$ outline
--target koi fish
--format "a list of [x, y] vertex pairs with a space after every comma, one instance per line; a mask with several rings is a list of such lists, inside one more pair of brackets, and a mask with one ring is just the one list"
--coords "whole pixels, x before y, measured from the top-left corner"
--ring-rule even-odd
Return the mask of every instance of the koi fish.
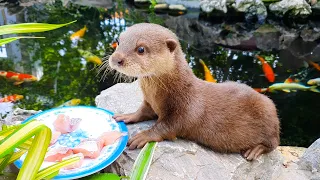
[[32, 75], [28, 74], [16, 73], [17, 72], [7, 71], [0, 71], [0, 76], [4, 77], [9, 80], [13, 81], [17, 81], [12, 84], [17, 85], [24, 83], [24, 82], [28, 82], [37, 81], [38, 79], [38, 78]]
[[283, 82], [286, 83], [297, 83], [301, 81], [299, 79], [288, 77], [290, 78], [288, 78]]
[[270, 90], [267, 88], [253, 88], [254, 90], [260, 93], [268, 92]]
[[317, 88], [317, 86], [305, 86], [301, 84], [295, 83], [276, 83], [268, 87], [268, 91], [270, 92], [274, 92], [278, 90], [284, 91], [285, 92], [289, 92], [293, 91], [294, 92], [298, 90], [309, 91], [307, 90], [314, 92], [320, 93], [320, 92]]
[[75, 106], [79, 104], [80, 104], [81, 100], [79, 99], [72, 99], [64, 103], [57, 107], [71, 106]]
[[320, 65], [309, 60], [308, 59], [308, 63], [313, 66], [313, 67], [319, 71], [320, 71]]
[[77, 39], [83, 37], [87, 29], [86, 24], [84, 27], [71, 35], [70, 38], [72, 40]]
[[262, 64], [262, 68], [264, 72], [265, 76], [268, 80], [270, 82], [274, 82], [275, 80], [275, 75], [271, 66], [266, 62], [264, 58], [258, 55], [254, 56], [259, 60], [260, 60]]
[[91, 62], [98, 65], [102, 64], [102, 60], [97, 56], [92, 53], [91, 52], [79, 49], [78, 48], [78, 52], [89, 62]]
[[15, 94], [13, 95], [7, 96], [3, 98], [0, 98], [0, 102], [14, 102], [22, 99], [25, 97], [22, 95]]
[[112, 48], [115, 49], [116, 49], [118, 44], [116, 43], [118, 42], [113, 42], [111, 45]]
[[311, 85], [315, 85], [320, 86], [320, 78], [314, 78], [316, 79], [312, 79], [307, 82], [307, 84]]
[[211, 73], [209, 69], [206, 65], [203, 60], [199, 59], [201, 60], [199, 61], [202, 65], [204, 69], [205, 76], [205, 80], [211, 82], [216, 83], [217, 82], [216, 78], [215, 80]]

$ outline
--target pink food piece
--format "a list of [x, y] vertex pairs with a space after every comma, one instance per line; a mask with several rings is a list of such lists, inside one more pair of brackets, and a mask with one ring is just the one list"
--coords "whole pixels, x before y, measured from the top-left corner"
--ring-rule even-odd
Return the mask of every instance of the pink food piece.
[[53, 133], [52, 131], [52, 137], [50, 143], [50, 145], [53, 145], [55, 142], [56, 144], [56, 142], [60, 136], [61, 134], [62, 133], [58, 131], [54, 131]]
[[74, 154], [81, 153], [86, 157], [93, 159], [97, 158], [100, 154], [102, 148], [102, 144], [98, 141], [94, 139], [84, 139], [79, 145], [72, 149]]
[[59, 114], [57, 118], [53, 123], [55, 130], [61, 132], [63, 134], [69, 133], [74, 131], [79, 127], [80, 123], [82, 120], [79, 118], [71, 118], [68, 116], [63, 114]]
[[105, 132], [101, 135], [100, 135], [98, 139], [101, 144], [104, 146], [102, 147], [110, 145], [116, 142], [119, 138], [123, 136], [124, 134], [118, 131], [108, 131], [110, 132]]
[[84, 155], [81, 153], [76, 153], [78, 154], [73, 154], [69, 156], [63, 158], [62, 160], [65, 160], [73, 157], [78, 156], [80, 157], [80, 161], [77, 162], [70, 165], [64, 167], [63, 169], [69, 170], [70, 169], [80, 168], [82, 166], [84, 159]]
[[60, 148], [55, 148], [50, 150], [47, 152], [44, 160], [50, 162], [58, 162], [60, 161], [65, 157], [72, 155], [73, 153], [72, 149], [71, 149], [67, 147], [58, 147]]

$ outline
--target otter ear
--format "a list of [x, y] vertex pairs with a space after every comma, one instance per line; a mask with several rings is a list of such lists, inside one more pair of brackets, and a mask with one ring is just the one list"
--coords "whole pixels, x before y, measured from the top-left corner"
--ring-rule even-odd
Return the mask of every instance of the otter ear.
[[167, 39], [166, 42], [167, 47], [169, 48], [170, 52], [172, 52], [176, 49], [177, 45], [177, 42], [173, 39]]

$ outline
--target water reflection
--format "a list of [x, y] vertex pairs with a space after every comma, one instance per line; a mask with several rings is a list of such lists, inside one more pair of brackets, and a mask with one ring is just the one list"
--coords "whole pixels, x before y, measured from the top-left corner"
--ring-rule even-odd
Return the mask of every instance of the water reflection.
[[[258, 40], [246, 37], [252, 31], [244, 32], [245, 28], [239, 25], [222, 25], [224, 30], [218, 29], [215, 35], [210, 34], [213, 30], [203, 26], [198, 20], [192, 19], [187, 26], [184, 17], [174, 17], [158, 15], [151, 12], [148, 16], [142, 12], [136, 10], [132, 11], [129, 6], [119, 3], [108, 9], [80, 6], [71, 4], [68, 8], [64, 7], [61, 2], [56, 2], [52, 5], [43, 5], [39, 4], [26, 8], [18, 14], [9, 14], [7, 9], [0, 10], [0, 25], [27, 22], [65, 23], [76, 19], [77, 22], [66, 27], [45, 33], [37, 33], [37, 36], [44, 36], [46, 39], [32, 39], [15, 41], [0, 48], [0, 70], [9, 70], [32, 74], [41, 80], [34, 83], [26, 83], [16, 86], [2, 78], [0, 80], [0, 97], [13, 94], [19, 94], [24, 95], [24, 99], [14, 104], [22, 108], [38, 110], [42, 110], [58, 106], [68, 100], [76, 98], [81, 99], [81, 104], [88, 105], [94, 105], [94, 98], [103, 90], [113, 85], [118, 79], [114, 78], [113, 74], [109, 74], [104, 81], [100, 81], [102, 74], [97, 74], [97, 66], [85, 60], [77, 50], [82, 49], [101, 57], [111, 54], [113, 50], [111, 44], [127, 26], [141, 22], [151, 22], [165, 25], [177, 33], [181, 40], [182, 47], [190, 66], [199, 78], [204, 78], [203, 69], [199, 62], [200, 58], [205, 61], [219, 83], [229, 80], [245, 83], [252, 87], [257, 88], [267, 87], [272, 84], [267, 81], [262, 70], [260, 62], [254, 57], [257, 53], [264, 56], [268, 62], [273, 68], [276, 75], [276, 82], [283, 82], [291, 75], [297, 75], [305, 85], [307, 80], [320, 76], [318, 71], [303, 62], [308, 58], [316, 62], [320, 61], [318, 41], [306, 42], [298, 38], [282, 49], [271, 49], [267, 51], [260, 51], [259, 47], [270, 48], [257, 43], [266, 40], [280, 38], [276, 32], [276, 38], [272, 38], [268, 35], [258, 36]], [[320, 124], [319, 104], [320, 94], [309, 92], [299, 92], [286, 93], [282, 92], [265, 94], [274, 100], [279, 111], [282, 126], [282, 145], [292, 145], [307, 146], [320, 136], [319, 130]], [[87, 25], [88, 30], [81, 40], [70, 40], [70, 35]], [[274, 46], [269, 42], [273, 47], [283, 47], [283, 44]], [[238, 41], [235, 37], [240, 37], [243, 39]], [[307, 43], [309, 48], [303, 48]]]

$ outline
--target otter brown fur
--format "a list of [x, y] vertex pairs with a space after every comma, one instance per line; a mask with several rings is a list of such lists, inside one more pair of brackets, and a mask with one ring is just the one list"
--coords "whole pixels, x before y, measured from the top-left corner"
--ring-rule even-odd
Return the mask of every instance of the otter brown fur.
[[172, 31], [159, 25], [146, 23], [140, 23], [132, 26], [120, 34], [118, 47], [108, 60], [111, 68], [129, 76], [138, 77], [144, 97], [143, 103], [135, 113], [114, 115], [115, 120], [127, 123], [132, 123], [158, 118], [155, 124], [151, 129], [138, 133], [128, 141], [129, 149], [142, 148], [147, 142], [154, 141], [173, 140], [177, 137], [191, 140], [208, 147], [218, 152], [229, 153], [241, 153], [248, 160], [256, 159], [261, 154], [270, 152], [279, 145], [279, 121], [274, 103], [266, 96], [257, 92], [247, 85], [234, 82], [215, 83], [207, 82], [196, 77], [188, 65], [181, 48], [178, 38]]

